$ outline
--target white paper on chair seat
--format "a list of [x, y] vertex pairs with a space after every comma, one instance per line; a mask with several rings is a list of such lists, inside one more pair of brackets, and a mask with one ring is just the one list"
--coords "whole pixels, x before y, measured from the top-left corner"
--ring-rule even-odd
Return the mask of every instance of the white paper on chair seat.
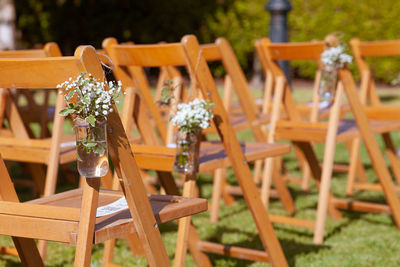
[[69, 142], [65, 142], [60, 144], [60, 148], [63, 148], [76, 146], [76, 141], [71, 141]]
[[[331, 103], [330, 101], [322, 100], [324, 101], [320, 101], [318, 104], [318, 108], [320, 109], [324, 109], [330, 107]], [[312, 107], [313, 103], [311, 102], [309, 102], [308, 101], [307, 106]]]
[[125, 197], [123, 197], [119, 199], [118, 200], [104, 206], [99, 207], [97, 208], [96, 217], [100, 217], [112, 214], [128, 208], [127, 202]]

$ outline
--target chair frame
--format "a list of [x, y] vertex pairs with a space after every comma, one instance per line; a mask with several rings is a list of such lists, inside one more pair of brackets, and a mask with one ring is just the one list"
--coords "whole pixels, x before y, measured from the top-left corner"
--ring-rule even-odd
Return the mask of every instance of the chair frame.
[[[252, 176], [247, 163], [248, 159], [244, 157], [242, 150], [234, 134], [233, 129], [218, 93], [206, 61], [202, 55], [197, 39], [192, 34], [184, 37], [180, 43], [153, 45], [118, 45], [115, 39], [111, 43], [109, 38], [103, 44], [108, 54], [112, 59], [115, 65], [115, 73], [121, 72], [120, 80], [127, 79], [132, 74], [138, 84], [133, 84], [132, 80], [123, 83], [138, 90], [140, 77], [136, 76], [134, 72], [140, 71], [140, 67], [181, 66], [186, 66], [192, 78], [200, 89], [201, 94], [208, 97], [215, 105], [213, 122], [223, 143], [226, 155], [229, 157], [229, 161], [224, 161], [212, 168], [224, 167], [231, 163], [242, 189], [245, 200], [250, 210], [260, 235], [265, 251], [223, 246], [212, 242], [200, 241], [192, 225], [189, 229], [189, 248], [198, 266], [208, 266], [206, 262], [197, 259], [199, 254], [205, 256], [204, 252], [210, 252], [233, 257], [245, 258], [249, 260], [269, 261], [275, 266], [286, 266], [287, 264], [278, 240], [275, 235], [270, 219], [262, 204], [259, 194], [253, 180], [247, 178]], [[147, 101], [142, 91], [138, 91], [145, 102]], [[170, 189], [165, 188], [166, 192], [173, 194]], [[141, 108], [135, 106], [136, 110]]]
[[[394, 189], [390, 175], [385, 165], [383, 157], [376, 142], [371, 133], [381, 134], [386, 139], [391, 139], [388, 132], [395, 129], [400, 125], [381, 124], [384, 126], [379, 130], [373, 130], [365, 114], [358, 97], [353, 78], [348, 70], [340, 68], [338, 87], [330, 113], [328, 124], [324, 123], [303, 123], [295, 108], [294, 101], [287, 83], [275, 88], [275, 94], [279, 90], [284, 90], [283, 105], [292, 122], [277, 122], [277, 138], [289, 139], [305, 154], [314, 178], [319, 189], [319, 196], [314, 236], [314, 243], [322, 243], [323, 239], [326, 216], [328, 210], [332, 216], [341, 218], [336, 208], [373, 212], [391, 212], [399, 229], [400, 223], [399, 200]], [[345, 92], [358, 129], [353, 135], [360, 138], [365, 143], [375, 171], [383, 188], [388, 205], [373, 204], [368, 202], [343, 200], [334, 198], [330, 192], [330, 182], [332, 173], [334, 149], [336, 143], [339, 139], [338, 128], [340, 116], [340, 103], [343, 92]], [[275, 61], [285, 59], [287, 53], [298, 55], [299, 58], [319, 58], [320, 52], [307, 51], [307, 47], [318, 46], [323, 50], [323, 44], [310, 43], [273, 44], [264, 46], [269, 64], [276, 75], [284, 79], [284, 75]], [[322, 170], [317, 160], [311, 144], [311, 131], [321, 132], [321, 141], [325, 140], [325, 148], [323, 165]], [[400, 166], [399, 160], [389, 157], [392, 166]], [[393, 152], [395, 148], [388, 145], [387, 149]], [[294, 141], [293, 135], [297, 137]]]
[[[242, 110], [246, 119], [247, 126], [252, 132], [254, 137], [257, 142], [263, 142], [274, 143], [273, 137], [274, 133], [270, 131], [267, 133], [265, 128], [267, 123], [273, 123], [277, 120], [277, 115], [267, 117], [269, 110], [265, 108], [263, 112], [259, 112], [250, 90], [245, 76], [242, 70], [231, 46], [227, 40], [221, 37], [217, 39], [215, 43], [209, 44], [204, 44], [200, 46], [205, 58], [207, 62], [214, 62], [218, 61], [222, 63], [227, 73], [226, 78], [230, 84], [224, 88], [224, 106], [229, 111], [231, 95], [233, 91], [236, 93]], [[270, 196], [269, 192], [266, 192], [270, 187], [271, 180], [273, 179], [278, 196], [286, 211], [291, 215], [296, 211], [291, 196], [278, 171], [274, 171], [272, 165], [275, 159], [267, 158], [264, 163], [264, 166], [269, 166], [264, 169], [261, 190], [261, 198], [266, 208], [268, 208], [268, 198], [265, 196]], [[217, 221], [219, 202], [219, 193], [213, 193], [213, 195], [210, 218], [213, 223]], [[261, 175], [261, 164], [264, 162], [261, 160], [255, 162], [254, 181], [258, 182]], [[223, 182], [216, 179], [214, 182], [214, 188], [222, 187], [222, 185], [218, 185], [217, 182]], [[226, 186], [228, 193], [230, 188]]]
[[[182, 210], [179, 205], [186, 200], [168, 196], [158, 196], [153, 200], [165, 203], [175, 203], [178, 213], [174, 213], [162, 215], [162, 210], [168, 210], [168, 207], [154, 209], [159, 211], [156, 219], [140, 176], [139, 170], [117, 111], [109, 114], [107, 130], [108, 134], [108, 145], [110, 156], [120, 180], [124, 192], [116, 192], [118, 198], [125, 195], [134, 224], [126, 224], [117, 231], [112, 228], [102, 228], [108, 224], [101, 221], [96, 225], [95, 215], [99, 200], [104, 195], [115, 194], [110, 191], [99, 191], [101, 178], [84, 179], [83, 190], [79, 189], [25, 203], [12, 203], [8, 201], [19, 201], [8, 175], [4, 175], [5, 167], [0, 164], [2, 184], [0, 191], [0, 213], [2, 218], [0, 234], [14, 235], [13, 239], [24, 266], [44, 266], [32, 238], [55, 240], [66, 242], [76, 243], [75, 266], [89, 266], [92, 246], [93, 241], [111, 238], [120, 235], [126, 234], [129, 227], [138, 233], [139, 238], [150, 266], [169, 266], [169, 260], [157, 226], [161, 222], [187, 215], [192, 214], [194, 210], [203, 211], [207, 208], [205, 200], [200, 206], [194, 203]], [[73, 57], [30, 59], [0, 59], [0, 68], [3, 74], [0, 78], [0, 84], [5, 88], [13, 87], [20, 88], [53, 88], [61, 81], [65, 80], [72, 76], [77, 76], [82, 72], [90, 73], [99, 80], [104, 80], [104, 74], [94, 48], [89, 46], [80, 46]], [[82, 195], [82, 207], [54, 207], [57, 200], [61, 201], [69, 196], [74, 197]], [[104, 229], [101, 234], [94, 234], [95, 227], [97, 231]], [[15, 72], [15, 68], [26, 75], [21, 75]], [[76, 231], [77, 235], [71, 235], [71, 231]], [[10, 227], [10, 221], [13, 217], [13, 222]], [[4, 218], [9, 218], [6, 224]], [[149, 161], [148, 157], [145, 162]]]
[[[365, 58], [373, 57], [400, 56], [400, 40], [384, 41], [362, 42], [357, 38], [351, 38], [350, 44], [358, 70], [361, 76], [360, 95], [360, 100], [364, 107], [368, 118], [380, 120], [398, 120], [400, 113], [400, 108], [393, 106], [385, 106], [381, 103], [371, 71]], [[366, 179], [364, 179], [357, 183], [353, 177], [349, 177], [346, 187], [346, 194], [352, 197], [355, 189], [364, 190], [382, 191], [382, 187], [378, 184], [369, 183]], [[396, 174], [396, 190], [400, 192], [400, 176]], [[384, 138], [385, 145], [389, 147], [394, 146], [390, 139]], [[391, 150], [387, 150], [388, 156], [392, 158], [398, 157], [397, 155], [392, 153]], [[358, 153], [361, 144], [355, 144], [353, 150]], [[394, 173], [398, 174], [400, 170], [396, 169], [396, 166], [392, 166]]]

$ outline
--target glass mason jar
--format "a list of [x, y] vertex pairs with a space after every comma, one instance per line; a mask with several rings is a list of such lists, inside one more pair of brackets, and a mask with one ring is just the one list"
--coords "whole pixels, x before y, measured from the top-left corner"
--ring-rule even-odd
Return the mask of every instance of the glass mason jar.
[[195, 157], [196, 150], [196, 146], [198, 135], [198, 133], [187, 133], [178, 131], [176, 135], [176, 156], [173, 168], [177, 172], [185, 174], [192, 173], [195, 169], [194, 161]]
[[79, 174], [84, 177], [89, 178], [101, 177], [105, 176], [109, 168], [107, 143], [106, 120], [96, 122], [94, 127], [84, 120], [85, 119], [77, 118], [74, 121], [74, 125], [76, 136], [77, 162], [77, 166]]
[[336, 89], [338, 76], [338, 72], [337, 67], [324, 65], [322, 68], [321, 78], [318, 91], [320, 97], [325, 100], [330, 100], [334, 97]]

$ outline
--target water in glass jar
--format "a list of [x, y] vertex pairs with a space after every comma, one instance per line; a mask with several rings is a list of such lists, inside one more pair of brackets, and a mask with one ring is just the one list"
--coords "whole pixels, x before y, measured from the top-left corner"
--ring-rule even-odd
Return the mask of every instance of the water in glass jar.
[[[109, 166], [108, 162], [108, 158], [107, 149], [102, 154], [96, 153], [92, 150], [88, 150], [83, 147], [83, 145], [79, 145], [79, 140], [78, 142], [77, 149], [78, 157], [77, 164], [78, 170], [80, 175], [87, 178], [102, 177], [106, 175]], [[106, 148], [106, 141], [97, 141], [98, 145]]]

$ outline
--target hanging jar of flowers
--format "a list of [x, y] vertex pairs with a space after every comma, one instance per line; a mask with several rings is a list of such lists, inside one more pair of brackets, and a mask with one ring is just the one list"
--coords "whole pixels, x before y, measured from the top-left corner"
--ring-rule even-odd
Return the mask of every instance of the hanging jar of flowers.
[[214, 106], [208, 101], [196, 99], [188, 103], [182, 103], [177, 105], [177, 113], [171, 118], [171, 122], [179, 128], [176, 135], [176, 156], [174, 164], [174, 171], [185, 174], [192, 173], [196, 168], [194, 160], [195, 160], [196, 145], [199, 141], [198, 138], [201, 130], [210, 127], [210, 121], [213, 116], [211, 109]]
[[332, 99], [335, 93], [337, 84], [338, 76], [338, 69], [343, 67], [347, 63], [352, 63], [352, 57], [344, 52], [343, 46], [338, 46], [336, 47], [332, 47], [324, 51], [321, 55], [322, 68], [321, 69], [321, 78], [318, 92], [320, 97], [325, 100], [329, 100]]
[[113, 111], [113, 104], [119, 102], [116, 100], [121, 90], [121, 83], [109, 82], [109, 83], [97, 81], [91, 74], [82, 73], [74, 80], [71, 78], [56, 87], [61, 89], [60, 94], [64, 94], [64, 97], [67, 103], [67, 107], [60, 111], [60, 115], [65, 116], [69, 115], [73, 116], [74, 127], [76, 135], [77, 164], [78, 170], [80, 175], [87, 178], [102, 177], [107, 173], [109, 165], [108, 162], [107, 137], [106, 127], [107, 115]]

